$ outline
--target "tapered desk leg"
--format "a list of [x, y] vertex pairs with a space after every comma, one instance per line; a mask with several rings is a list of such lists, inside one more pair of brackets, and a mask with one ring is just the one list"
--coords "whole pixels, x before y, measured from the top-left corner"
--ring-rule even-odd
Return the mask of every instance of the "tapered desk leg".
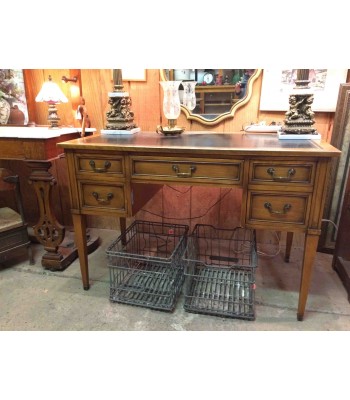
[[293, 232], [287, 232], [286, 239], [286, 245], [285, 258], [285, 262], [289, 262], [290, 259], [291, 249], [293, 241]]
[[75, 234], [75, 244], [78, 250], [79, 259], [82, 279], [83, 285], [84, 290], [88, 290], [90, 287], [89, 279], [88, 262], [87, 240], [86, 233], [86, 216], [79, 214], [72, 214]]
[[126, 219], [125, 217], [121, 217], [119, 218], [120, 222], [121, 240], [123, 245], [126, 245]]
[[319, 237], [319, 234], [306, 233], [305, 238], [304, 251], [302, 271], [301, 281], [299, 295], [299, 299], [297, 317], [299, 321], [303, 320], [306, 303], [310, 284], [313, 267], [314, 262], [316, 254]]

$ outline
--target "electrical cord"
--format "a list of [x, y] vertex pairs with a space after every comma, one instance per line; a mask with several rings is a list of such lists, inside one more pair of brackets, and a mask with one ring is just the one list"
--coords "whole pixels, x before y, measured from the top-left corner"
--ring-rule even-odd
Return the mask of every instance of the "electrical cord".
[[281, 249], [280, 242], [280, 238], [277, 232], [275, 231], [274, 233], [276, 236], [278, 243], [278, 250], [274, 254], [270, 254], [260, 251], [262, 250], [257, 249], [257, 254], [260, 256], [271, 257], [275, 257], [280, 253]]
[[[220, 196], [218, 200], [214, 203], [202, 214], [201, 215], [187, 218], [185, 219], [192, 220], [198, 219], [202, 218], [208, 214], [211, 209], [212, 209], [224, 199], [232, 190], [232, 188], [231, 188], [224, 194]], [[158, 214], [145, 209], [141, 209], [141, 211], [148, 213], [152, 215], [160, 217], [165, 219], [178, 220], [183, 220], [184, 218], [171, 217], [163, 215]], [[172, 187], [167, 185], [169, 187], [172, 189], [184, 194], [188, 192], [192, 187], [186, 191], [182, 192]]]
[[[190, 220], [193, 220], [202, 218], [206, 216], [209, 212], [212, 209], [224, 199], [232, 190], [232, 188], [230, 188], [227, 192], [219, 197], [217, 201], [212, 204], [204, 213], [198, 216], [190, 217], [186, 219]], [[280, 243], [280, 239], [276, 231], [275, 233], [278, 243], [278, 249], [275, 253], [271, 254], [266, 253], [258, 249], [257, 250], [257, 254], [261, 256], [268, 257], [275, 257], [279, 254], [281, 250]], [[155, 213], [148, 210], [142, 208], [141, 211], [145, 212], [150, 214], [164, 219], [178, 220], [182, 220], [185, 218], [180, 218], [167, 216]], [[192, 186], [190, 186], [187, 190], [183, 192], [180, 190], [169, 185], [165, 185], [178, 193], [185, 194], [192, 190]], [[243, 248], [242, 251], [244, 252]]]
[[164, 185], [171, 189], [179, 193], [184, 194], [185, 194], [192, 190], [192, 186], [191, 186], [187, 189], [184, 191], [182, 191], [176, 188], [169, 185]]
[[327, 222], [331, 223], [334, 227], [337, 233], [338, 229], [338, 226], [332, 221], [328, 219], [323, 219], [321, 221], [323, 222]]

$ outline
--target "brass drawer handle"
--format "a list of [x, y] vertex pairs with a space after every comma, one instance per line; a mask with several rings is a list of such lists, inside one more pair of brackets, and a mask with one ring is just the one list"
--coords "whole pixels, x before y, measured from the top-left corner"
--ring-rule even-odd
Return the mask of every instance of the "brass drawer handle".
[[273, 180], [278, 181], [290, 181], [293, 175], [295, 175], [296, 171], [294, 168], [291, 168], [288, 170], [287, 177], [277, 176], [275, 176], [275, 169], [271, 167], [267, 169], [267, 173], [272, 176]]
[[291, 204], [288, 203], [283, 206], [283, 211], [274, 211], [272, 208], [272, 207], [271, 203], [267, 202], [265, 202], [264, 207], [269, 210], [270, 213], [273, 214], [286, 214], [291, 208], [292, 207]]
[[113, 193], [109, 193], [108, 192], [107, 197], [106, 199], [102, 198], [99, 198], [99, 194], [96, 192], [92, 192], [92, 196], [99, 202], [97, 203], [104, 204], [108, 204], [113, 197]]
[[172, 168], [175, 172], [177, 175], [177, 177], [185, 178], [190, 177], [192, 177], [192, 173], [196, 171], [196, 166], [192, 165], [190, 167], [190, 171], [188, 172], [180, 172], [179, 166], [177, 165], [173, 165]]
[[94, 171], [95, 172], [100, 173], [107, 172], [107, 171], [111, 166], [111, 162], [109, 161], [105, 161], [104, 166], [104, 168], [97, 168], [96, 169], [94, 160], [90, 160], [89, 163], [89, 164]]

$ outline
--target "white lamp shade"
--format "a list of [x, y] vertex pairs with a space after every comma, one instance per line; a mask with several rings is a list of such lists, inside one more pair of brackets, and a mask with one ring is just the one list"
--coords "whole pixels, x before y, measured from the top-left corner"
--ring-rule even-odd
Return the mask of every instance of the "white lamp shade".
[[45, 102], [53, 104], [62, 103], [66, 103], [69, 101], [68, 100], [62, 91], [56, 83], [52, 82], [50, 78], [49, 77], [50, 80], [43, 83], [43, 85], [40, 91], [36, 97], [35, 100], [37, 102]]

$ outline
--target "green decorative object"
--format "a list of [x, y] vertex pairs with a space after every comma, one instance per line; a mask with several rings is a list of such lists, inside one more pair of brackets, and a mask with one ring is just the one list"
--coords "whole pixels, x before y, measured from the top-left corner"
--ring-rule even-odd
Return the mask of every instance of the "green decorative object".
[[244, 70], [240, 69], [236, 69], [232, 70], [232, 79], [231, 83], [234, 85], [241, 81], [242, 78], [244, 73]]

